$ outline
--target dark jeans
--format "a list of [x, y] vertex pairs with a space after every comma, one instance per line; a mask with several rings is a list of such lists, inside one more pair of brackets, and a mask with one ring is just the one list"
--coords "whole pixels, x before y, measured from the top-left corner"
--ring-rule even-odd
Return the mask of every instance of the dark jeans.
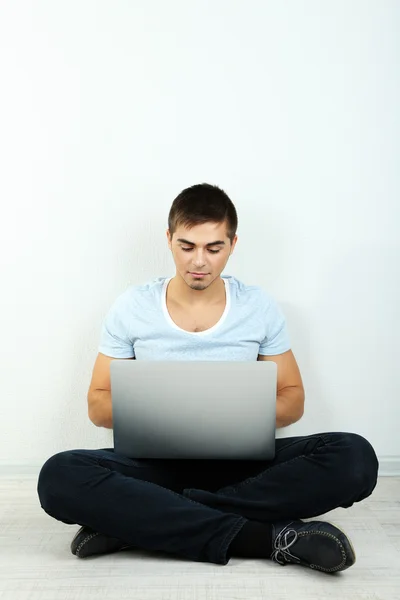
[[84, 450], [78, 449], [57, 453], [46, 461], [39, 474], [38, 491], [41, 507], [51, 516], [65, 523], [83, 525], [142, 549], [165, 552], [192, 560], [226, 565], [230, 559], [229, 545], [248, 519], [272, 523], [278, 520], [308, 518], [323, 514], [337, 507], [347, 508], [369, 496], [377, 484], [378, 462], [374, 449], [366, 439], [355, 433], [332, 432], [276, 439], [276, 455], [274, 461], [143, 459], [135, 460], [114, 453], [113, 449]]

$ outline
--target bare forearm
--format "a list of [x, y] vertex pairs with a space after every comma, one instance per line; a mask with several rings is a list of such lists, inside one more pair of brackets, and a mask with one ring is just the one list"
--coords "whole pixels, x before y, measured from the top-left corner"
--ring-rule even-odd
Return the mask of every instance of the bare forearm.
[[97, 426], [112, 429], [113, 425], [112, 420], [112, 409], [111, 392], [107, 390], [93, 390], [88, 397], [88, 413], [89, 419]]
[[302, 416], [304, 412], [304, 390], [299, 387], [287, 387], [277, 394], [276, 411], [276, 428], [282, 428], [298, 421]]

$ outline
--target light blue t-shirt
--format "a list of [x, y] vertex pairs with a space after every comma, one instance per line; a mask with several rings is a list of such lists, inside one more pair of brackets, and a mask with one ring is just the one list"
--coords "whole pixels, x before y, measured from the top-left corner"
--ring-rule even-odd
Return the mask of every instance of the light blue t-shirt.
[[233, 276], [222, 275], [226, 291], [226, 308], [220, 320], [210, 329], [199, 332], [189, 332], [182, 329], [171, 319], [166, 304], [166, 289], [171, 277], [159, 277], [143, 285], [132, 285], [116, 299], [105, 318], [102, 328], [99, 352], [114, 358], [135, 358], [139, 360], [167, 361], [172, 360], [193, 360], [250, 361], [257, 360], [258, 354], [267, 355], [276, 355], [288, 351], [291, 347], [284, 315], [274, 299], [258, 286], [244, 284]]

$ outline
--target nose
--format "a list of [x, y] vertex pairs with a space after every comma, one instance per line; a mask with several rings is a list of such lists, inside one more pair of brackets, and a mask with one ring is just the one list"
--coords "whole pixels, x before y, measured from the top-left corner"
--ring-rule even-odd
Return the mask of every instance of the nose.
[[195, 259], [193, 262], [193, 263], [195, 266], [194, 271], [201, 271], [205, 265], [204, 259], [201, 253], [200, 253], [198, 254], [197, 254]]

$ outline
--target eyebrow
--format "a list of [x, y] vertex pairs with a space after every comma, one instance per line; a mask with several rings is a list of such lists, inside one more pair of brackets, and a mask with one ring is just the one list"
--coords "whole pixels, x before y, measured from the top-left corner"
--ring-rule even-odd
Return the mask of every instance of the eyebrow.
[[[217, 245], [225, 245], [225, 242], [221, 240], [216, 240], [218, 241], [211, 242], [207, 244], [206, 243], [206, 247]], [[178, 241], [176, 242], [180, 242], [188, 244], [194, 246], [196, 246], [196, 244], [187, 240], [180, 238], [176, 240]]]

